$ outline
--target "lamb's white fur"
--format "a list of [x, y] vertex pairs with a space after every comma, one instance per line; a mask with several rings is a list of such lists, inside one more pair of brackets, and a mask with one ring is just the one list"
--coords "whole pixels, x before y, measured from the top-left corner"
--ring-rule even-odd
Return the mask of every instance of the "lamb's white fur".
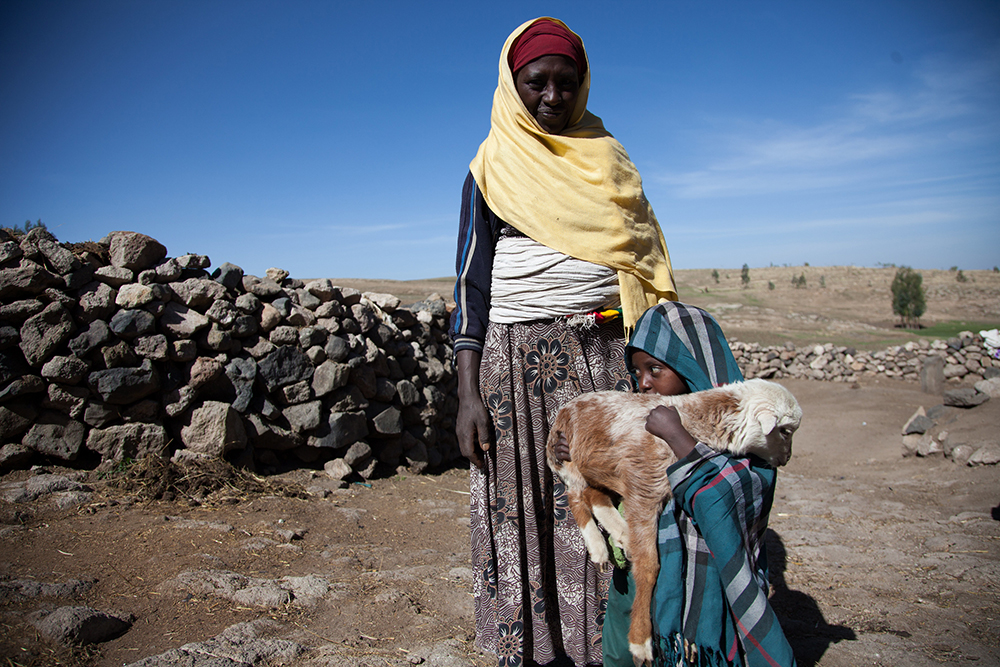
[[[697, 440], [713, 448], [740, 456], [756, 454], [773, 466], [783, 466], [791, 456], [792, 435], [801, 422], [802, 411], [791, 392], [775, 383], [757, 379], [686, 395], [666, 396], [609, 391], [583, 394], [561, 408], [547, 442], [547, 464], [566, 484], [570, 507], [581, 530], [592, 561], [599, 564], [608, 562], [608, 548], [593, 518], [597, 519], [629, 556], [636, 585], [629, 635], [630, 651], [638, 662], [652, 662], [650, 601], [659, 567], [656, 537], [656, 520], [671, 492], [665, 469], [676, 459], [666, 442], [645, 431], [646, 418], [657, 405], [675, 406], [687, 431]], [[558, 462], [553, 451], [561, 436], [569, 446], [571, 461]], [[627, 521], [617, 511], [608, 492], [622, 496]]]

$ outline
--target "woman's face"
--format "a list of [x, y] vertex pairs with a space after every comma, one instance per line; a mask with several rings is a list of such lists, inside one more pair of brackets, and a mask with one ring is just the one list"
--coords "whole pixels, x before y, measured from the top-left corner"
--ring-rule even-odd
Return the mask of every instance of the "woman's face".
[[579, 94], [580, 84], [576, 64], [569, 58], [559, 55], [547, 55], [532, 61], [518, 70], [515, 76], [516, 89], [527, 110], [548, 134], [560, 134], [568, 125]]
[[689, 393], [688, 388], [682, 378], [672, 369], [663, 362], [640, 350], [635, 350], [632, 354], [632, 364], [638, 383], [640, 393], [653, 393], [666, 396], [685, 394]]

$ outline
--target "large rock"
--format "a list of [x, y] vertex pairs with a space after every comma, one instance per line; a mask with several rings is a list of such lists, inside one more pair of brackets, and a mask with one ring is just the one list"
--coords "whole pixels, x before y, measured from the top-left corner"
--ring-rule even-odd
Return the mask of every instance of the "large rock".
[[401, 417], [401, 413], [398, 408], [391, 407], [384, 410], [374, 417], [372, 421], [377, 433], [383, 435], [397, 435], [401, 433], [403, 425]]
[[19, 401], [0, 406], [0, 441], [6, 442], [27, 431], [34, 422], [37, 416], [37, 410], [30, 402]]
[[257, 364], [252, 358], [234, 357], [226, 366], [225, 373], [234, 390], [235, 395], [232, 400], [232, 407], [239, 412], [245, 413], [248, 408], [253, 397], [253, 389], [257, 374]]
[[967, 463], [969, 466], [988, 465], [995, 465], [1000, 464], [1000, 445], [996, 444], [988, 444], [979, 448], [968, 458]]
[[148, 455], [161, 456], [166, 454], [169, 438], [164, 427], [158, 424], [142, 423], [126, 423], [101, 429], [97, 428], [91, 430], [87, 437], [86, 445], [89, 450], [99, 453], [104, 461], [122, 461], [127, 458], [138, 459]]
[[155, 335], [144, 336], [134, 339], [133, 343], [135, 351], [140, 357], [146, 358], [155, 361], [166, 361], [170, 356], [171, 347], [169, 342], [163, 334], [153, 334]]
[[167, 251], [165, 247], [153, 238], [136, 232], [124, 231], [116, 231], [110, 233], [107, 238], [110, 246], [110, 261], [113, 266], [136, 271], [155, 267], [160, 261], [166, 257]]
[[79, 420], [83, 417], [90, 393], [87, 388], [52, 383], [47, 386], [47, 397], [42, 402], [42, 407], [53, 409], [68, 415], [73, 419]]
[[293, 325], [297, 327], [306, 327], [315, 325], [317, 322], [317, 317], [310, 311], [298, 305], [293, 305], [289, 314], [286, 319]]
[[404, 379], [399, 381], [396, 385], [396, 391], [403, 406], [408, 406], [416, 404], [420, 398], [420, 393], [412, 382]]
[[250, 275], [244, 275], [242, 279], [242, 285], [245, 291], [250, 293], [266, 301], [270, 301], [285, 293], [279, 284], [270, 278], [261, 278]]
[[198, 357], [191, 366], [189, 373], [189, 378], [188, 385], [197, 390], [213, 381], [224, 373], [225, 367], [218, 359], [207, 357]]
[[213, 279], [229, 289], [234, 290], [241, 286], [244, 273], [242, 267], [224, 261], [212, 275]]
[[46, 411], [41, 415], [22, 440], [23, 445], [41, 454], [49, 456], [66, 461], [72, 461], [77, 458], [84, 441], [85, 428], [83, 424], [63, 414], [52, 411]]
[[190, 424], [181, 429], [181, 440], [187, 448], [193, 451], [219, 457], [230, 451], [244, 448], [247, 443], [247, 434], [239, 414], [227, 404], [214, 401], [207, 401], [192, 412]]
[[53, 642], [79, 644], [92, 644], [105, 642], [120, 636], [126, 632], [131, 626], [133, 619], [128, 616], [117, 616], [88, 607], [78, 606], [68, 606], [57, 609], [34, 624], [42, 636]]
[[116, 291], [111, 287], [103, 282], [93, 281], [81, 288], [78, 298], [78, 306], [77, 315], [83, 322], [91, 322], [99, 320], [106, 320], [114, 311], [116, 307]]
[[135, 275], [133, 271], [126, 268], [111, 266], [102, 266], [94, 271], [94, 278], [112, 288], [116, 289], [131, 283], [135, 282]]
[[363, 413], [342, 412], [335, 412], [330, 414], [327, 421], [329, 428], [329, 441], [323, 445], [337, 449], [349, 446], [367, 436], [369, 432], [367, 421]]
[[74, 356], [55, 356], [43, 365], [41, 369], [41, 377], [60, 383], [74, 385], [79, 383], [86, 375], [89, 369], [89, 364]]
[[943, 358], [937, 355], [931, 355], [925, 358], [921, 366], [920, 375], [921, 389], [926, 393], [937, 395], [942, 395], [944, 391], [944, 386], [945, 379], [944, 372], [945, 362]]
[[[41, 393], [45, 391], [46, 384], [41, 378], [35, 375], [23, 375], [10, 382], [0, 393], [0, 402], [5, 402], [20, 396], [24, 396]], [[5, 359], [6, 355], [0, 353], [0, 368], [5, 376], [7, 373], [7, 369]]]
[[240, 312], [232, 302], [220, 299], [214, 301], [205, 313], [208, 318], [225, 328], [231, 327], [235, 320], [240, 316]]
[[0, 447], [0, 471], [4, 472], [9, 470], [27, 467], [34, 456], [34, 452], [28, 448], [19, 443], [9, 443]]
[[88, 328], [78, 335], [70, 340], [68, 344], [71, 351], [78, 357], [85, 357], [92, 350], [104, 344], [110, 340], [111, 334], [110, 327], [102, 320], [95, 320], [89, 324]]
[[351, 369], [348, 365], [326, 360], [316, 368], [312, 380], [312, 388], [315, 396], [321, 397], [326, 395], [337, 389], [346, 385], [350, 376]]
[[293, 431], [299, 433], [315, 429], [320, 425], [321, 419], [321, 410], [322, 406], [320, 401], [309, 401], [311, 402], [302, 403], [285, 407], [282, 411]]
[[990, 399], [989, 395], [979, 391], [971, 386], [944, 391], [944, 404], [950, 406], [966, 408], [974, 407], [983, 403]]
[[159, 376], [149, 359], [144, 359], [140, 367], [131, 367], [115, 368], [92, 372], [88, 378], [88, 382], [92, 389], [107, 403], [118, 405], [122, 405], [136, 402], [160, 389]]
[[41, 312], [29, 318], [20, 329], [20, 347], [28, 363], [34, 367], [39, 367], [52, 356], [59, 347], [68, 341], [75, 329], [72, 317], [68, 310], [60, 303], [51, 303]]
[[131, 284], [123, 285], [119, 290], [115, 300], [116, 305], [122, 308], [131, 309], [138, 308], [146, 305], [154, 300], [154, 293], [152, 288], [147, 285], [133, 283]]
[[21, 324], [30, 317], [42, 311], [46, 304], [38, 299], [22, 299], [1, 305], [0, 308], [0, 320], [11, 323], [17, 324]]
[[269, 391], [274, 391], [281, 387], [302, 381], [311, 379], [314, 372], [314, 368], [308, 357], [299, 348], [292, 346], [284, 346], [278, 348], [259, 362], [259, 372]]
[[155, 320], [153, 315], [145, 310], [125, 309], [118, 312], [113, 316], [109, 324], [111, 330], [120, 338], [127, 340], [131, 340], [139, 336], [144, 336], [153, 333], [155, 329]]
[[0, 264], [12, 263], [23, 256], [23, 252], [21, 249], [19, 244], [13, 241], [4, 241], [0, 243]]
[[42, 292], [47, 288], [61, 284], [62, 280], [34, 262], [24, 262], [21, 266], [7, 269], [0, 270], [0, 300], [5, 302], [18, 298], [33, 296]]
[[35, 244], [41, 254], [56, 273], [62, 275], [67, 274], [81, 267], [80, 262], [72, 252], [60, 245], [54, 236], [45, 229], [39, 227], [31, 230], [26, 234], [26, 238]]
[[169, 283], [169, 286], [179, 300], [187, 306], [200, 310], [209, 308], [218, 300], [226, 297], [226, 288], [221, 284], [209, 279], [190, 278], [182, 282]]
[[1000, 376], [994, 376], [994, 377], [976, 382], [974, 386], [976, 390], [989, 396], [992, 398], [1000, 398]]
[[187, 339], [192, 337], [197, 332], [210, 325], [210, 321], [207, 317], [183, 304], [169, 301], [164, 307], [159, 319], [160, 325], [165, 332], [174, 337]]
[[285, 451], [297, 448], [304, 444], [304, 438], [299, 434], [275, 424], [266, 422], [257, 414], [250, 413], [246, 417], [247, 434], [255, 449], [264, 450]]
[[399, 307], [401, 302], [399, 298], [390, 294], [384, 293], [364, 292], [363, 296], [380, 308], [384, 313], [393, 313]]

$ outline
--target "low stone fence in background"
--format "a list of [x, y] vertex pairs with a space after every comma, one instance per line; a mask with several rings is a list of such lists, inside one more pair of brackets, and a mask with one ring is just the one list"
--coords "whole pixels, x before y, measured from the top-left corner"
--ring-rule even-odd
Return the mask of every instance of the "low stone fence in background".
[[968, 385], [1000, 375], [1000, 359], [991, 357], [980, 334], [967, 331], [948, 341], [923, 339], [875, 352], [860, 352], [852, 348], [827, 344], [797, 348], [789, 343], [782, 346], [763, 346], [753, 343], [732, 342], [733, 353], [745, 376], [775, 379], [790, 377], [841, 382], [854, 382], [865, 376], [880, 376], [918, 382], [930, 393], [941, 394], [944, 389], [950, 386]]
[[[61, 244], [46, 229], [33, 229], [22, 237], [0, 234], [0, 469], [29, 465], [43, 458], [91, 467], [154, 454], [179, 457], [224, 456], [237, 464], [266, 472], [301, 464], [323, 467], [340, 480], [354, 472], [368, 478], [379, 465], [418, 472], [460, 458], [454, 432], [457, 384], [447, 332], [448, 306], [440, 296], [403, 308], [396, 297], [337, 287], [327, 280], [303, 282], [276, 268], [257, 278], [226, 262], [210, 273], [210, 258], [194, 253], [172, 258], [158, 241], [135, 232], [113, 232], [99, 243]], [[871, 353], [830, 345], [769, 347], [733, 342], [734, 354], [747, 377], [854, 381], [867, 374], [932, 383], [928, 390], [940, 394], [946, 381], [966, 384], [1000, 374], [1000, 361], [988, 357], [978, 336], [969, 332], [949, 341], [920, 342]]]
[[325, 465], [331, 474], [343, 478], [353, 471], [368, 477], [379, 464], [419, 471], [460, 457], [454, 433], [457, 396], [445, 301], [438, 296], [404, 309], [392, 295], [365, 294], [320, 280], [302, 282], [275, 268], [258, 278], [227, 262], [209, 274], [209, 257], [191, 254], [168, 259], [166, 248], [152, 238], [132, 232], [114, 232], [99, 243], [61, 244], [44, 229], [34, 229], [22, 237], [0, 236], [0, 468], [26, 465], [40, 456], [87, 466], [157, 453], [182, 457], [223, 456], [236, 463], [266, 472], [298, 463]]

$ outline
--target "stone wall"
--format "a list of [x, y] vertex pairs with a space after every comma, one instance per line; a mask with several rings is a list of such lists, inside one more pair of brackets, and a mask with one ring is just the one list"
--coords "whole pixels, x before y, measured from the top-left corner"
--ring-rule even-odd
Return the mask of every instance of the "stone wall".
[[331, 474], [369, 476], [378, 464], [418, 471], [459, 457], [453, 426], [457, 400], [445, 301], [438, 296], [404, 309], [392, 295], [365, 294], [321, 280], [302, 282], [275, 268], [258, 278], [227, 262], [209, 273], [209, 257], [191, 254], [171, 258], [157, 240], [132, 232], [114, 232], [98, 243], [61, 244], [44, 229], [34, 229], [22, 237], [0, 237], [0, 466], [25, 465], [40, 457], [93, 466], [152, 453], [188, 457], [223, 455], [235, 462], [265, 471], [298, 463], [326, 465]]
[[[180, 457], [221, 456], [263, 472], [297, 464], [324, 465], [331, 476], [371, 475], [379, 464], [390, 470], [402, 465], [415, 473], [460, 457], [454, 433], [457, 398], [446, 302], [438, 296], [404, 308], [392, 295], [366, 294], [322, 280], [304, 282], [277, 268], [258, 278], [227, 262], [210, 272], [210, 259], [194, 253], [172, 258], [158, 241], [135, 232], [114, 232], [98, 243], [60, 244], [46, 229], [34, 229], [22, 237], [0, 236], [0, 468], [27, 465], [41, 457], [84, 465], [108, 464], [153, 453]], [[954, 340], [912, 343], [872, 353], [832, 346], [770, 347], [734, 342], [733, 351], [746, 377], [805, 377], [819, 380], [854, 381], [864, 374], [918, 380], [924, 368], [936, 369], [941, 383], [971, 382], [999, 373], [1000, 361], [988, 357], [978, 336], [967, 332]]]
[[733, 353], [745, 376], [777, 379], [788, 377], [843, 382], [854, 382], [865, 376], [878, 376], [922, 382], [926, 391], [940, 394], [946, 386], [971, 385], [979, 381], [1000, 375], [1000, 360], [992, 356], [978, 333], [966, 331], [947, 341], [925, 339], [873, 352], [860, 352], [852, 348], [827, 344], [797, 348], [791, 343], [781, 346], [761, 346], [753, 343], [731, 342]]

